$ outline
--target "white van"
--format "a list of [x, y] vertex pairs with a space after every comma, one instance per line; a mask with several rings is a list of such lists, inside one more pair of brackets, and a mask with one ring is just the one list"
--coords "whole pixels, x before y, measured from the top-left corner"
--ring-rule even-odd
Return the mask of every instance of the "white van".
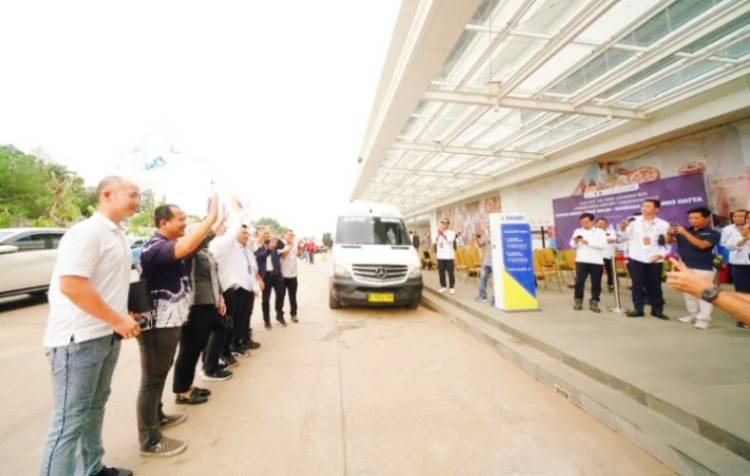
[[351, 203], [345, 212], [339, 216], [331, 257], [329, 307], [335, 309], [343, 305], [388, 306], [405, 306], [413, 309], [418, 306], [422, 292], [421, 263], [417, 252], [412, 245], [402, 215], [396, 207], [391, 205], [359, 201]]

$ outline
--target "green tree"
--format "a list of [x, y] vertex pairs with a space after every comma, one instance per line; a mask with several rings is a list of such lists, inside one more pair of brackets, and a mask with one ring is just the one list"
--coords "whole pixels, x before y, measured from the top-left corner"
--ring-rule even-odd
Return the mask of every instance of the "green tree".
[[157, 199], [153, 191], [148, 189], [142, 191], [141, 194], [139, 210], [128, 220], [127, 225], [131, 234], [138, 236], [149, 236], [155, 229], [153, 222], [154, 213], [157, 207], [165, 201]]
[[256, 228], [263, 226], [267, 227], [272, 235], [281, 236], [284, 232], [286, 228], [279, 223], [276, 219], [269, 217], [263, 217], [256, 221], [255, 224]]

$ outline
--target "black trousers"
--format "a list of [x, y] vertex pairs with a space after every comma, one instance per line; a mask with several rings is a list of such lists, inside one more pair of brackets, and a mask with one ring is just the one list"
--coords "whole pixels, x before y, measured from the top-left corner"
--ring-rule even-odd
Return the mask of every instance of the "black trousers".
[[613, 266], [613, 259], [604, 258], [604, 270], [606, 274], [607, 278], [607, 286], [611, 289], [614, 285], [614, 274], [612, 266]]
[[296, 276], [292, 278], [283, 278], [282, 303], [283, 308], [283, 302], [286, 294], [289, 298], [290, 308], [290, 316], [296, 316], [298, 308], [297, 303], [297, 298], [298, 280]]
[[158, 443], [161, 439], [160, 422], [163, 415], [161, 399], [168, 374], [174, 360], [175, 350], [180, 339], [181, 327], [172, 327], [170, 328], [158, 328], [145, 331], [140, 334], [138, 339], [141, 361], [141, 379], [137, 402], [137, 415], [140, 446], [145, 450]]
[[262, 306], [263, 318], [266, 323], [270, 323], [270, 306], [271, 292], [273, 291], [275, 298], [275, 304], [276, 318], [279, 319], [283, 318], [284, 290], [284, 283], [281, 275], [270, 272], [266, 272], [264, 275], [264, 287], [262, 297]]
[[446, 260], [438, 259], [438, 267], [440, 286], [445, 289], [446, 285], [446, 273], [447, 273], [450, 289], [455, 287], [455, 260]]
[[603, 265], [587, 263], [576, 262], [576, 274], [574, 298], [578, 300], [582, 300], [584, 296], [584, 287], [587, 277], [590, 277], [591, 285], [591, 301], [599, 301], [601, 292], [601, 282], [603, 271]]
[[[187, 323], [182, 327], [179, 348], [174, 370], [173, 393], [184, 393], [190, 389], [194, 381], [196, 365], [201, 353], [207, 345], [212, 329], [224, 329], [222, 319], [218, 314], [216, 307], [212, 305], [195, 305], [191, 307]], [[218, 352], [214, 359], [218, 363]], [[221, 349], [214, 349], [213, 352], [217, 352]]]
[[253, 293], [242, 288], [236, 288], [224, 291], [224, 298], [227, 309], [227, 313], [232, 317], [233, 326], [231, 334], [223, 353], [231, 352], [231, 348], [239, 348], [244, 344], [250, 331], [250, 322], [254, 299]]
[[651, 305], [651, 310], [652, 314], [660, 314], [663, 310], [664, 302], [661, 284], [662, 267], [663, 263], [645, 263], [634, 260], [630, 260], [628, 266], [632, 282], [632, 298], [634, 310], [638, 312], [643, 312], [644, 308], [647, 303]]
[[750, 293], [750, 265], [741, 265], [733, 264], [731, 267], [731, 273], [735, 288], [735, 291], [745, 293]]

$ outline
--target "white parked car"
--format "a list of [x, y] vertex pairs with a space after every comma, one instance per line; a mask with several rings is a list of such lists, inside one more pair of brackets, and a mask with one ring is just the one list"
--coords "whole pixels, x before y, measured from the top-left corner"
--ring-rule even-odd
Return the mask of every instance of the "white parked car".
[[55, 264], [59, 242], [66, 230], [58, 228], [9, 228], [0, 230], [0, 297], [21, 294], [44, 295], [48, 289]]

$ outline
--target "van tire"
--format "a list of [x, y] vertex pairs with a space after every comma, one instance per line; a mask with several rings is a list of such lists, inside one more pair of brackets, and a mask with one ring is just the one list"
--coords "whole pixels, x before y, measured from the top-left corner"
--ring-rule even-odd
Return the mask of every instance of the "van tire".
[[331, 295], [329, 295], [329, 308], [332, 309], [339, 309], [341, 306], [340, 302]]
[[418, 308], [420, 301], [421, 300], [415, 300], [407, 305], [406, 307], [411, 310], [414, 310]]

